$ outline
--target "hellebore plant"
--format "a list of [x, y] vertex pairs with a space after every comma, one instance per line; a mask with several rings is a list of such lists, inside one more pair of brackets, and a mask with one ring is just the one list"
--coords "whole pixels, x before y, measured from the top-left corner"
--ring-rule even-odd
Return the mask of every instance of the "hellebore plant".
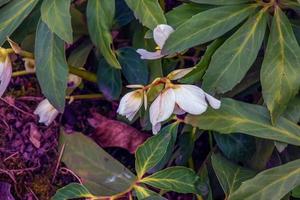
[[8, 52], [3, 48], [0, 47], [0, 98], [4, 93], [9, 84], [12, 74], [12, 65], [9, 56]]
[[136, 90], [128, 93], [121, 99], [117, 112], [121, 115], [125, 116], [128, 120], [132, 120], [142, 106], [144, 100], [145, 110], [147, 107], [147, 91], [158, 84], [164, 84], [164, 87], [150, 106], [149, 112], [150, 116], [150, 121], [152, 125], [152, 130], [154, 134], [157, 134], [161, 128], [161, 123], [168, 119], [172, 114], [176, 114], [181, 115], [187, 113], [194, 115], [199, 115], [203, 113], [207, 110], [209, 104], [213, 109], [219, 109], [221, 105], [221, 102], [212, 96], [202, 90], [201, 88], [194, 85], [180, 84], [175, 84], [172, 82], [182, 78], [187, 74], [195, 68], [188, 68], [186, 69], [182, 69], [176, 70], [170, 73], [167, 77], [155, 79], [152, 83], [147, 86], [140, 86], [142, 85], [133, 86], [129, 85], [128, 87], [133, 88], [140, 88]]

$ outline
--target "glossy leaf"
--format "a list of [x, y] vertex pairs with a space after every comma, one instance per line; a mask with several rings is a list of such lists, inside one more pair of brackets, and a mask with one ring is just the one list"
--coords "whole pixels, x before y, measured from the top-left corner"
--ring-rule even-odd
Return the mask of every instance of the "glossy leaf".
[[210, 9], [206, 11], [200, 13], [194, 16], [181, 25], [171, 34], [163, 48], [162, 52], [167, 55], [183, 51], [191, 47], [205, 43], [217, 38], [217, 37], [221, 36], [236, 26], [251, 14], [255, 10], [256, 6], [250, 5], [239, 5], [235, 6], [227, 6]]
[[22, 22], [29, 14], [31, 12], [38, 2], [38, 0], [12, 0], [4, 7], [0, 9], [0, 46], [2, 46], [5, 41], [7, 36], [10, 36], [13, 32]]
[[72, 183], [64, 187], [57, 190], [55, 194], [51, 199], [52, 200], [67, 200], [77, 198], [91, 198], [96, 197], [90, 193], [85, 186], [77, 183]]
[[148, 67], [145, 61], [141, 59], [139, 54], [137, 53], [135, 49], [129, 47], [125, 47], [118, 50], [117, 56], [122, 67], [122, 72], [129, 83], [130, 84], [140, 84], [145, 85], [148, 83], [149, 77], [149, 72]]
[[241, 4], [246, 3], [252, 0], [190, 0], [193, 2], [203, 4], [219, 5], [228, 5]]
[[63, 40], [67, 42], [68, 43], [72, 43], [73, 40], [71, 19], [70, 8], [71, 0], [44, 0], [41, 7], [41, 15], [43, 22], [47, 24], [50, 30], [53, 32]]
[[166, 24], [166, 20], [163, 11], [160, 6], [158, 2], [158, 0], [138, 0], [140, 1], [134, 0], [125, 0], [130, 9], [134, 12], [135, 17], [145, 26], [152, 30], [158, 25], [161, 24]]
[[287, 105], [294, 97], [298, 93], [300, 85], [300, 80], [298, 75], [300, 74], [300, 58], [299, 54], [300, 50], [299, 46], [293, 32], [291, 25], [286, 16], [280, 9], [279, 7], [276, 7], [272, 23], [270, 37], [268, 43], [266, 52], [261, 71], [261, 81], [263, 97], [268, 108], [271, 114], [272, 123], [275, 124], [279, 116], [283, 113], [287, 106]]
[[245, 103], [230, 99], [222, 99], [222, 103], [221, 108], [217, 110], [209, 108], [205, 113], [199, 116], [195, 116], [189, 115], [185, 118], [185, 122], [199, 128], [200, 129], [217, 131], [221, 133], [228, 134], [238, 132], [262, 138], [279, 141], [300, 146], [300, 128], [298, 125], [287, 119], [282, 117], [278, 119], [278, 122], [276, 126], [272, 126], [270, 119], [269, 114], [266, 108], [262, 106]]
[[242, 167], [229, 161], [221, 156], [220, 154], [213, 154], [211, 158], [213, 168], [220, 183], [224, 192], [225, 192], [227, 199], [233, 192], [237, 190], [242, 183], [243, 182], [255, 176], [255, 172], [252, 171], [248, 169]]
[[99, 0], [89, 0], [87, 6], [87, 20], [88, 28], [92, 42], [96, 45], [98, 49], [99, 49], [106, 60], [112, 67], [117, 68], [121, 68], [119, 63], [113, 50], [112, 49], [112, 38], [110, 29], [112, 28], [115, 11], [115, 1]]
[[181, 167], [177, 166], [178, 167], [171, 167], [155, 173], [142, 179], [141, 182], [149, 185], [153, 187], [154, 187], [168, 191], [173, 191], [181, 193], [196, 193], [196, 191], [195, 184], [198, 179], [198, 178], [194, 171], [190, 169], [185, 167]]
[[284, 196], [298, 185], [300, 184], [300, 160], [296, 160], [286, 164], [270, 169], [263, 171], [255, 176], [255, 177], [242, 183], [240, 187], [230, 196], [229, 200], [251, 200], [255, 199], [260, 200], [268, 199], [272, 196], [272, 199], [280, 199], [284, 197]]
[[119, 162], [107, 153], [100, 147], [91, 139], [84, 135], [80, 133], [67, 134], [62, 131], [60, 138], [60, 150], [64, 149], [63, 153], [62, 160], [67, 166], [70, 169], [81, 178], [83, 184], [93, 195], [100, 196], [107, 196], [114, 195], [120, 192], [124, 192], [126, 190], [131, 187], [136, 178], [134, 174], [133, 174]]
[[107, 63], [105, 59], [101, 59], [98, 66], [97, 73], [97, 78], [98, 86], [100, 90], [108, 100], [114, 100], [118, 99], [121, 93], [122, 85], [121, 75], [121, 71], [118, 69], [113, 68]]
[[159, 163], [167, 152], [167, 149], [171, 139], [171, 134], [168, 133], [170, 132], [163, 132], [161, 133], [156, 135], [150, 138], [137, 149], [136, 155], [135, 166], [138, 177], [140, 178], [150, 169]]
[[267, 14], [265, 10], [261, 10], [258, 14], [248, 19], [248, 21], [244, 25], [240, 27], [238, 31], [234, 34], [217, 50], [213, 56], [207, 71], [203, 78], [203, 86], [202, 86], [205, 91], [209, 91], [219, 93], [224, 93], [230, 90], [241, 81], [251, 66], [254, 62], [257, 56], [264, 38], [265, 31], [267, 24]]
[[58, 110], [62, 112], [64, 110], [65, 102], [65, 93], [67, 88], [68, 68], [65, 56], [64, 42], [57, 36], [52, 32], [44, 22], [40, 21], [37, 28], [37, 32], [35, 42], [35, 51], [36, 73], [37, 77], [41, 87], [42, 91], [45, 96], [54, 107]]

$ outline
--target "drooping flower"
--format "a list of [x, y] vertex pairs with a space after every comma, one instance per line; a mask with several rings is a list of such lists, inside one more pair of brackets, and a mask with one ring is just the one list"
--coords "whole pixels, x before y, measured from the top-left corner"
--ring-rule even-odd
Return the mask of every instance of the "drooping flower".
[[150, 107], [150, 120], [152, 124], [152, 128], [154, 135], [159, 131], [161, 127], [161, 123], [169, 118], [173, 113], [178, 114], [182, 114], [186, 112], [193, 115], [199, 115], [205, 112], [208, 108], [208, 104], [215, 109], [219, 109], [221, 105], [220, 101], [210, 95], [206, 93], [200, 88], [196, 86], [192, 85], [186, 85], [182, 84], [174, 85], [176, 84], [171, 84], [165, 88], [154, 101]]
[[46, 99], [42, 100], [37, 107], [34, 112], [35, 115], [39, 115], [39, 123], [43, 123], [47, 126], [49, 126], [55, 119], [58, 116], [59, 112], [54, 106], [52, 106], [50, 102]]
[[138, 53], [141, 55], [141, 59], [145, 59], [152, 60], [158, 59], [163, 57], [165, 56], [167, 56], [162, 54], [161, 50], [163, 47], [166, 41], [171, 34], [172, 32], [173, 34], [174, 30], [171, 26], [164, 24], [159, 24], [153, 31], [153, 36], [154, 40], [157, 45], [156, 51], [154, 52], [150, 52], [144, 49], [138, 49], [137, 52]]
[[7, 53], [6, 54], [6, 50], [0, 47], [0, 98], [4, 93], [9, 84], [12, 74], [12, 66], [11, 61]]
[[78, 76], [73, 74], [69, 74], [68, 79], [68, 88], [72, 88], [72, 89], [76, 88], [81, 84], [82, 80], [82, 78]]
[[146, 99], [144, 91], [142, 89], [138, 89], [131, 92], [130, 92], [123, 96], [120, 102], [117, 112], [119, 114], [126, 117], [129, 121], [133, 120], [134, 117], [142, 106], [143, 102], [143, 100], [145, 101], [144, 103], [146, 106]]

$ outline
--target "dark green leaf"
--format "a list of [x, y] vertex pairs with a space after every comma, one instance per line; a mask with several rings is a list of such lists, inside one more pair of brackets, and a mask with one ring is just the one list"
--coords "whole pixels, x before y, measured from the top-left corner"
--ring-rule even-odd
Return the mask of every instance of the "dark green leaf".
[[252, 1], [250, 0], [190, 0], [193, 2], [203, 4], [219, 5], [228, 5], [241, 4], [246, 3]]
[[286, 16], [280, 9], [279, 7], [276, 7], [272, 23], [270, 37], [268, 43], [264, 61], [263, 62], [261, 72], [261, 80], [263, 97], [268, 108], [271, 114], [272, 123], [275, 124], [277, 119], [284, 111], [289, 103], [299, 91], [300, 83], [299, 75], [300, 73], [300, 58], [299, 54], [300, 50], [299, 46], [293, 32], [291, 25]]
[[125, 47], [118, 50], [117, 55], [120, 63], [122, 67], [122, 71], [129, 84], [139, 84], [146, 85], [148, 82], [149, 78], [149, 74], [148, 67], [145, 61], [141, 59], [139, 54], [137, 53], [135, 49], [129, 47]]
[[248, 169], [242, 167], [229, 161], [218, 154], [213, 154], [211, 158], [213, 168], [222, 187], [222, 188], [226, 195], [227, 199], [233, 192], [237, 190], [242, 183], [243, 182], [255, 176], [255, 172], [252, 171]]
[[298, 186], [292, 190], [292, 196], [295, 198], [300, 198], [300, 186]]
[[68, 64], [71, 66], [78, 67], [82, 67], [84, 66], [91, 51], [93, 47], [93, 46], [90, 41], [86, 41], [81, 44], [74, 50], [71, 52], [68, 58]]
[[189, 115], [185, 118], [185, 122], [201, 129], [208, 130], [212, 130], [217, 131], [221, 133], [228, 134], [238, 132], [250, 135], [257, 137], [269, 139], [284, 142], [295, 145], [300, 146], [300, 128], [298, 125], [287, 119], [282, 117], [278, 119], [278, 122], [276, 126], [272, 126], [270, 119], [269, 114], [266, 108], [262, 106], [245, 103], [237, 101], [230, 99], [222, 99], [222, 103], [221, 108], [217, 110], [209, 108], [205, 113], [199, 116], [195, 116]]
[[121, 75], [121, 71], [117, 69], [110, 67], [110, 65], [103, 59], [101, 59], [98, 66], [97, 72], [98, 86], [100, 90], [105, 96], [106, 98], [110, 100], [114, 100], [118, 99], [121, 93], [122, 88]]
[[226, 6], [207, 10], [196, 15], [191, 18], [181, 25], [171, 34], [163, 48], [162, 52], [167, 55], [172, 54], [183, 51], [191, 47], [205, 43], [210, 41], [224, 34], [236, 26], [251, 14], [256, 8], [256, 6], [250, 5], [238, 5], [236, 6]]
[[275, 200], [283, 198], [284, 196], [298, 185], [300, 184], [300, 160], [296, 160], [280, 166], [270, 169], [264, 171], [258, 174], [253, 178], [242, 183], [240, 187], [230, 196], [229, 200], [253, 200], [253, 199], [257, 200], [261, 200], [270, 199], [270, 197]]
[[203, 164], [200, 169], [198, 173], [199, 175], [199, 181], [197, 181], [196, 185], [197, 191], [199, 191], [201, 195], [202, 198], [206, 200], [213, 200], [212, 195], [212, 189], [210, 185], [209, 175], [208, 173], [207, 164]]
[[9, 2], [11, 0], [0, 0], [0, 7]]
[[162, 159], [166, 153], [169, 144], [171, 139], [171, 134], [168, 133], [170, 132], [162, 132], [150, 138], [137, 149], [136, 154], [135, 167], [139, 178], [140, 178], [150, 169], [157, 165]]
[[265, 31], [267, 24], [267, 14], [265, 10], [261, 10], [258, 14], [248, 19], [248, 20], [244, 25], [240, 27], [238, 31], [229, 38], [215, 53], [212, 57], [210, 64], [207, 71], [203, 78], [203, 89], [206, 91], [221, 93], [224, 93], [230, 90], [237, 84], [240, 82], [254, 62], [257, 56], [264, 38]]
[[166, 20], [163, 11], [160, 6], [157, 0], [138, 0], [140, 1], [134, 0], [125, 0], [130, 9], [134, 12], [136, 18], [145, 26], [152, 30], [158, 25], [161, 24], [166, 24]]
[[255, 147], [256, 143], [255, 138], [248, 135], [237, 133], [227, 135], [215, 133], [214, 137], [218, 146], [221, 150], [225, 156], [232, 160], [237, 161], [246, 161], [251, 158], [251, 157], [255, 152]]
[[70, 10], [70, 6], [71, 0], [44, 0], [41, 7], [41, 15], [43, 22], [47, 24], [50, 30], [60, 37], [63, 40], [71, 44], [73, 41], [71, 18]]
[[116, 21], [119, 26], [124, 26], [131, 22], [134, 18], [133, 12], [130, 9], [125, 2], [125, 0], [116, 0], [116, 10], [115, 15]]
[[300, 97], [299, 95], [297, 96], [292, 100], [290, 102], [284, 114], [282, 115], [286, 118], [296, 123], [300, 122]]
[[114, 52], [111, 47], [112, 43], [112, 38], [110, 29], [112, 28], [115, 11], [115, 1], [111, 0], [112, 1], [102, 0], [89, 0], [87, 6], [87, 19], [88, 27], [90, 35], [92, 41], [97, 47], [99, 49], [106, 60], [110, 65], [116, 68], [121, 68], [119, 63]]
[[195, 184], [198, 179], [198, 178], [194, 171], [190, 169], [185, 167], [181, 167], [177, 166], [178, 167], [171, 167], [155, 173], [142, 179], [141, 182], [152, 186], [161, 189], [168, 191], [173, 191], [181, 193], [196, 193], [196, 191]]
[[100, 196], [109, 196], [114, 195], [118, 193], [126, 191], [132, 185], [136, 178], [134, 174], [133, 174], [119, 162], [107, 153], [101, 148], [91, 139], [84, 135], [80, 133], [67, 134], [62, 131], [60, 138], [60, 150], [63, 150], [62, 160], [67, 166], [70, 169], [81, 178], [83, 184], [93, 195]]
[[90, 193], [85, 186], [77, 183], [72, 183], [64, 187], [57, 190], [55, 194], [51, 199], [52, 200], [67, 200], [77, 198], [91, 198], [96, 197]]
[[65, 56], [64, 42], [58, 37], [48, 28], [46, 24], [40, 21], [38, 25], [35, 43], [35, 51], [36, 73], [37, 77], [41, 88], [43, 93], [52, 105], [58, 110], [62, 112], [64, 110], [65, 102], [65, 94], [67, 87], [68, 72], [68, 68]]
[[33, 9], [38, 2], [38, 0], [12, 0], [6, 5], [0, 9], [0, 46], [2, 46], [5, 41], [7, 36], [10, 36], [13, 32], [22, 22], [29, 14]]

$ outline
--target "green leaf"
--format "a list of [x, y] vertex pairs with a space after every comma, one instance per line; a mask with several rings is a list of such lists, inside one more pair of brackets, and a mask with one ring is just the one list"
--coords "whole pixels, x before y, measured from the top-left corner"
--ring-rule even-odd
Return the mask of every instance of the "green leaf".
[[11, 0], [0, 0], [0, 7], [9, 2]]
[[135, 19], [135, 18], [132, 11], [131, 10], [127, 5], [125, 1], [126, 0], [116, 0], [116, 5], [115, 20], [118, 26], [121, 27], [126, 25], [131, 22], [131, 21]]
[[105, 59], [101, 59], [98, 66], [97, 73], [97, 78], [98, 86], [100, 90], [108, 100], [117, 100], [119, 97], [121, 93], [122, 87], [121, 71], [118, 69], [113, 68], [107, 63]]
[[199, 180], [196, 184], [196, 187], [197, 189], [200, 193], [202, 198], [206, 200], [213, 200], [212, 195], [212, 189], [210, 183], [208, 171], [207, 166], [208, 165], [204, 163], [201, 167], [198, 172], [199, 176]]
[[171, 139], [171, 135], [167, 130], [166, 132], [162, 132], [150, 138], [145, 142], [137, 149], [136, 154], [135, 166], [138, 177], [140, 178], [150, 169], [159, 163], [162, 159], [166, 153]]
[[227, 6], [210, 9], [206, 11], [200, 13], [194, 16], [181, 25], [171, 34], [163, 48], [162, 52], [166, 55], [169, 55], [174, 53], [183, 51], [191, 47], [205, 43], [217, 38], [217, 37], [221, 36], [236, 26], [251, 14], [256, 8], [256, 6], [250, 5], [239, 5], [235, 6]]
[[142, 199], [145, 200], [167, 200], [167, 199], [161, 196], [157, 195], [152, 195], [154, 196], [149, 196], [149, 197]]
[[152, 191], [148, 189], [143, 186], [135, 185], [134, 188], [134, 190], [136, 194], [138, 200], [141, 200], [146, 198], [150, 196], [157, 195], [159, 195], [153, 191]]
[[145, 85], [148, 83], [149, 77], [149, 72], [148, 67], [145, 61], [140, 58], [140, 56], [136, 51], [136, 50], [130, 47], [127, 47], [119, 49], [117, 55], [119, 60], [122, 67], [122, 72], [129, 83], [130, 84], [140, 84]]
[[91, 51], [93, 47], [93, 46], [90, 41], [86, 41], [82, 43], [76, 48], [76, 49], [71, 52], [67, 60], [68, 60], [68, 64], [71, 66], [78, 67], [82, 67], [84, 66]]
[[12, 0], [6, 5], [0, 9], [0, 46], [2, 46], [6, 39], [6, 37], [11, 35], [14, 31], [22, 22], [29, 14], [31, 12], [38, 2], [38, 0]]
[[255, 149], [256, 142], [254, 137], [248, 135], [237, 133], [235, 133], [227, 135], [216, 133], [215, 132], [214, 137], [218, 146], [225, 156], [230, 159], [234, 161], [246, 161], [251, 158], [251, 156], [255, 153], [256, 147]]
[[35, 52], [36, 70], [36, 74], [41, 88], [44, 95], [55, 108], [61, 112], [64, 110], [65, 102], [65, 94], [67, 87], [68, 72], [68, 68], [65, 56], [64, 42], [51, 31], [44, 22], [40, 21], [38, 25], [37, 30], [35, 42]]
[[114, 195], [118, 193], [123, 192], [130, 188], [133, 183], [136, 179], [135, 175], [133, 174], [119, 162], [107, 153], [100, 147], [91, 139], [84, 135], [80, 133], [67, 134], [62, 131], [60, 138], [60, 151], [64, 150], [63, 151], [62, 161], [66, 164], [66, 166], [70, 169], [81, 178], [83, 184], [93, 195], [100, 196], [109, 196]]
[[244, 25], [240, 27], [238, 31], [234, 34], [217, 50], [213, 56], [207, 71], [203, 78], [203, 89], [207, 91], [215, 92], [220, 93], [224, 93], [230, 90], [241, 81], [251, 66], [254, 62], [259, 52], [264, 36], [267, 25], [267, 14], [265, 10], [261, 10], [258, 14], [248, 19], [248, 21]]
[[109, 64], [113, 67], [117, 68], [121, 68], [121, 67], [112, 48], [112, 38], [110, 29], [112, 28], [115, 11], [115, 1], [99, 0], [89, 0], [87, 6], [87, 18], [88, 28], [92, 42], [94, 43], [101, 52], [104, 57]]
[[50, 199], [53, 200], [67, 200], [77, 198], [94, 198], [95, 196], [90, 193], [85, 186], [77, 183], [71, 183], [64, 187], [57, 190], [55, 195]]
[[292, 100], [290, 102], [284, 114], [282, 115], [286, 118], [296, 123], [300, 122], [300, 97], [299, 95], [297, 96]]
[[160, 6], [158, 2], [158, 0], [125, 0], [130, 9], [134, 12], [135, 17], [145, 26], [152, 30], [158, 25], [161, 24], [166, 24], [166, 20], [163, 11]]
[[243, 182], [255, 176], [255, 172], [252, 171], [248, 169], [242, 167], [229, 161], [221, 156], [220, 154], [213, 154], [211, 158], [213, 168], [220, 183], [224, 192], [226, 195], [227, 199], [233, 192], [237, 190], [242, 183]]
[[50, 30], [53, 32], [63, 40], [70, 44], [73, 42], [72, 27], [71, 21], [70, 6], [71, 0], [44, 0], [41, 7], [41, 15], [43, 22], [47, 24]]
[[295, 198], [300, 198], [300, 186], [298, 186], [292, 190], [292, 196]]
[[176, 28], [183, 23], [195, 15], [212, 7], [210, 6], [202, 5], [190, 3], [189, 4], [185, 3], [181, 5], [176, 7], [172, 10], [167, 13], [166, 12], [166, 17], [168, 24], [174, 28]]
[[177, 167], [171, 167], [155, 173], [142, 179], [141, 182], [149, 185], [153, 187], [154, 187], [168, 191], [174, 191], [180, 193], [196, 193], [196, 191], [195, 184], [198, 179], [198, 178], [194, 171], [190, 169], [189, 168], [176, 166]]
[[279, 7], [276, 7], [272, 23], [270, 36], [267, 47], [266, 52], [261, 71], [261, 81], [263, 97], [268, 108], [271, 114], [272, 123], [275, 124], [279, 116], [283, 113], [291, 99], [298, 93], [300, 85], [300, 80], [298, 75], [300, 74], [300, 58], [299, 54], [300, 50], [299, 46], [295, 37], [290, 23], [286, 15], [281, 11]]
[[280, 199], [293, 189], [300, 184], [300, 160], [296, 160], [286, 164], [264, 171], [258, 174], [253, 178], [242, 183], [242, 185], [230, 196], [229, 200], [254, 200], [252, 199], [259, 200], [263, 200], [271, 198], [274, 199]]
[[221, 108], [217, 110], [210, 108], [206, 112], [199, 116], [195, 116], [189, 115], [185, 118], [185, 122], [199, 128], [200, 129], [217, 131], [221, 133], [228, 134], [238, 132], [250, 135], [257, 137], [269, 139], [296, 145], [300, 147], [300, 127], [296, 124], [286, 118], [280, 117], [276, 126], [272, 126], [270, 119], [269, 114], [266, 108], [262, 106], [245, 103], [226, 98], [222, 99], [222, 103]]
[[219, 5], [228, 5], [241, 4], [246, 3], [252, 0], [190, 0], [193, 2], [203, 4]]

